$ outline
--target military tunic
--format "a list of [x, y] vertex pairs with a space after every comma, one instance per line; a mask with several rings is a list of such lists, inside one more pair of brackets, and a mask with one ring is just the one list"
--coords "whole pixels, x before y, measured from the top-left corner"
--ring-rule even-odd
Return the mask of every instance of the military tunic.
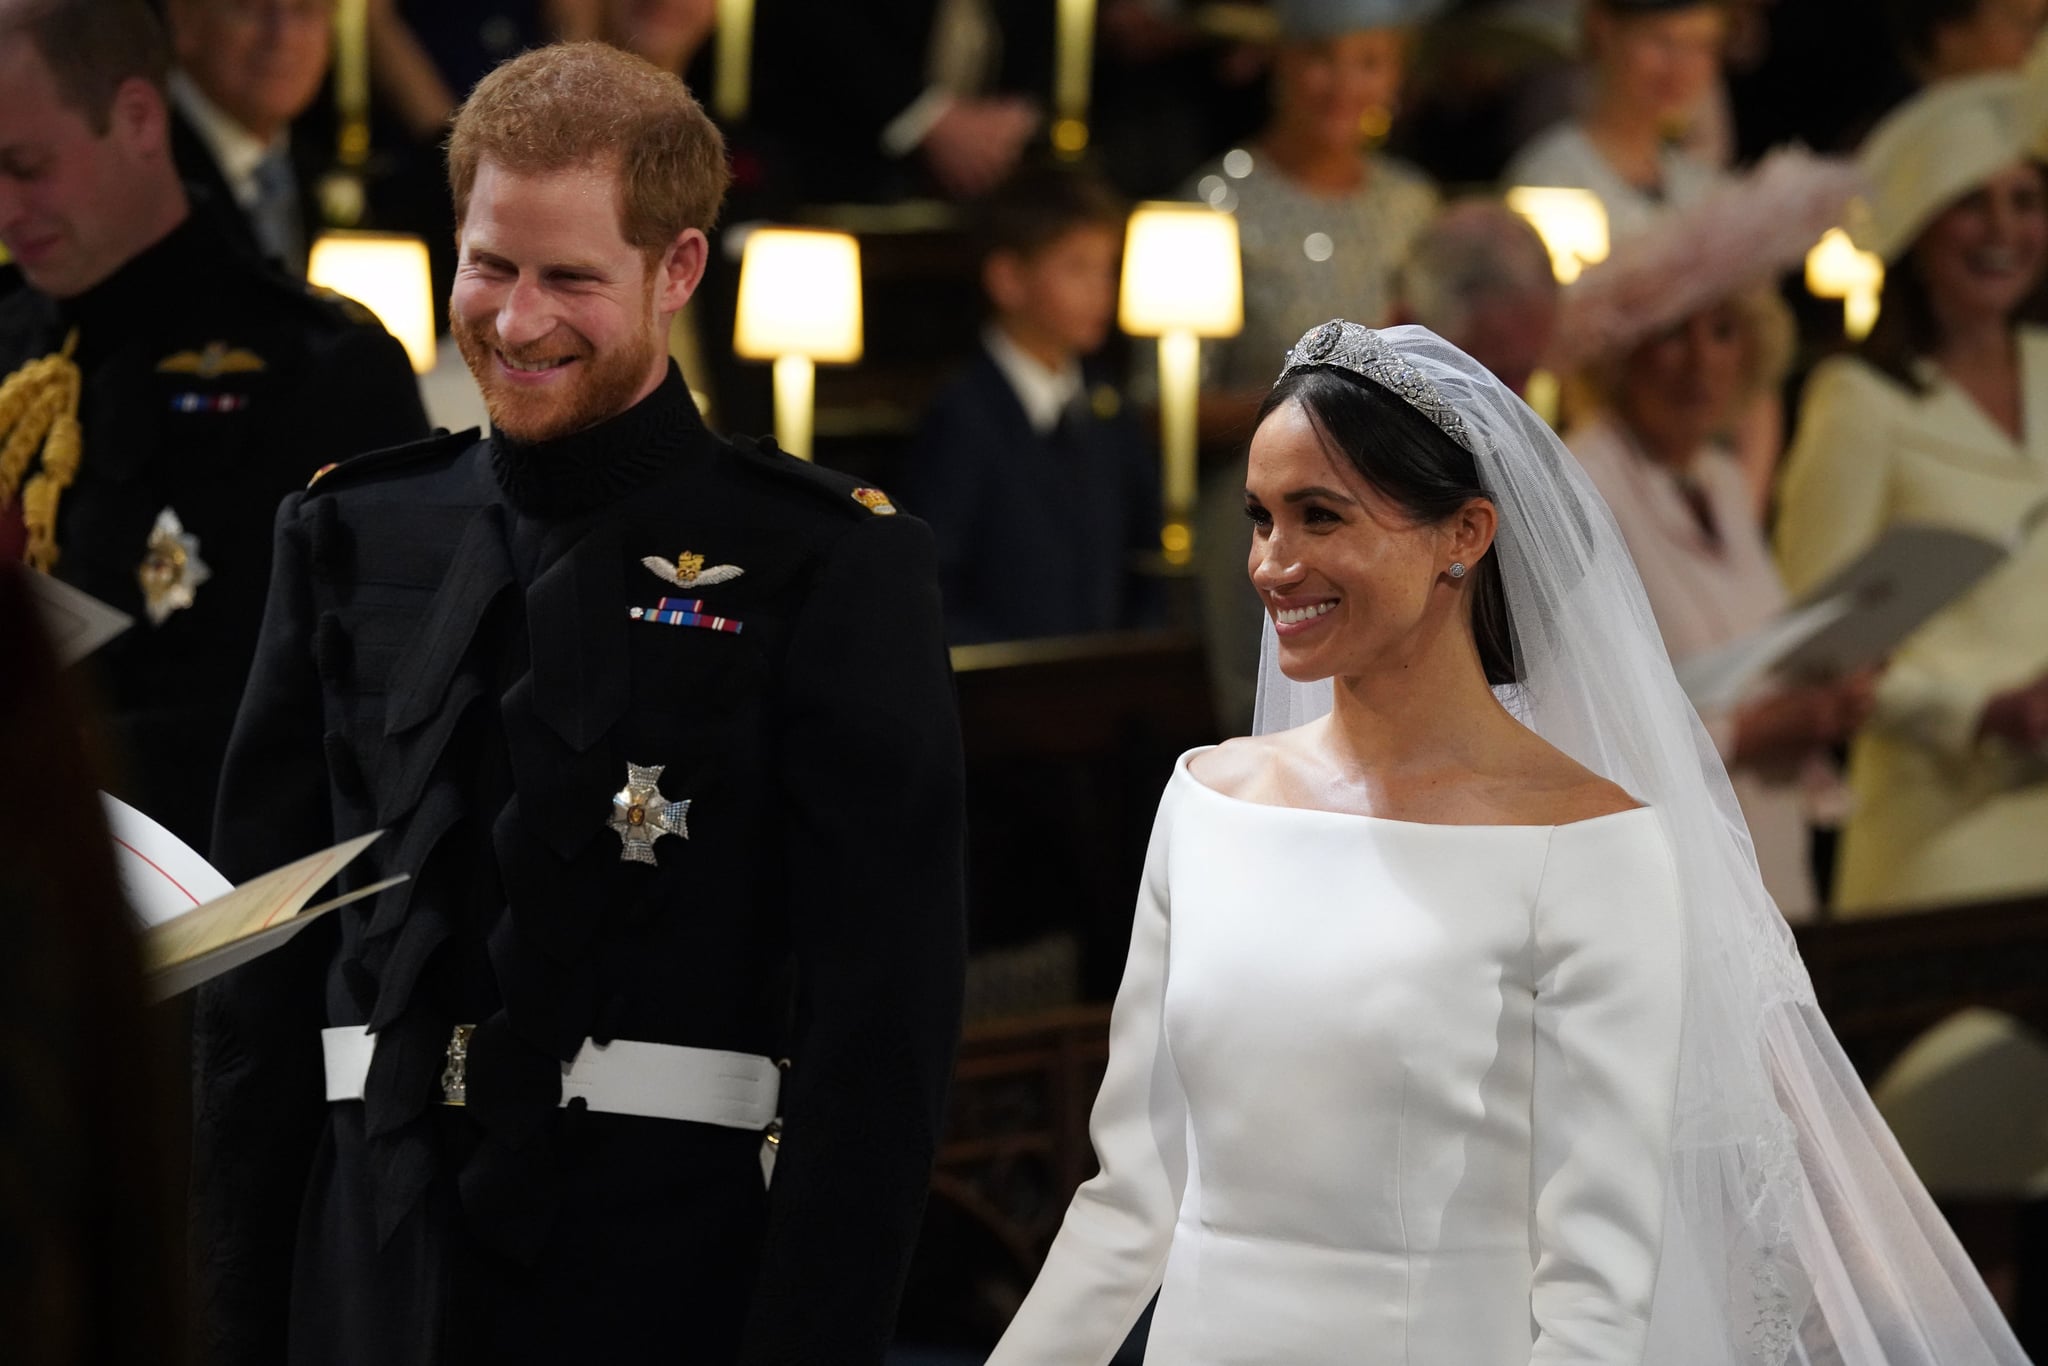
[[[227, 976], [200, 1001], [199, 1229], [203, 1323], [222, 1366], [547, 1361], [878, 1362], [920, 1218], [958, 1023], [963, 953], [961, 759], [928, 530], [870, 491], [773, 450], [723, 442], [703, 428], [675, 369], [635, 408], [575, 436], [535, 446], [463, 436], [346, 464], [283, 506], [263, 646], [227, 763], [216, 854], [237, 875], [344, 836], [384, 828], [358, 879], [405, 871], [410, 882], [333, 915], [281, 953]], [[764, 1190], [760, 1132], [560, 1107], [561, 1069], [588, 1036], [786, 1057], [780, 1162]], [[636, 862], [606, 819], [632, 765], [661, 768], [659, 789], [686, 817]], [[366, 1023], [378, 1039], [363, 1101], [323, 1102], [320, 1028]], [[465, 1107], [440, 1103], [452, 1026], [471, 1023]]]
[[[221, 758], [255, 647], [271, 560], [271, 525], [278, 501], [322, 465], [374, 448], [415, 440], [429, 429], [403, 348], [364, 309], [245, 258], [212, 220], [195, 215], [94, 288], [61, 302], [24, 288], [0, 300], [0, 375], [59, 348], [74, 328], [81, 379], [82, 464], [58, 507], [56, 576], [135, 617], [136, 625], [93, 657], [92, 667], [125, 779], [116, 790], [196, 847], [205, 849]], [[152, 623], [138, 577], [160, 515], [168, 508], [191, 537], [210, 577], [195, 587], [191, 604]], [[13, 527], [11, 554], [20, 554], [18, 501], [0, 514]]]

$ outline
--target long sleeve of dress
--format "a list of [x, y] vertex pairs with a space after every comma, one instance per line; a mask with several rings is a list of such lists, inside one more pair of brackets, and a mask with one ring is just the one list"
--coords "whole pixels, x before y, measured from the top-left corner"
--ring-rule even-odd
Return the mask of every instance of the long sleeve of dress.
[[1561, 827], [1552, 834], [1534, 918], [1535, 1011], [1532, 1104], [1531, 1226], [1536, 1260], [1530, 1298], [1536, 1334], [1531, 1361], [1539, 1366], [1640, 1366], [1659, 1265], [1683, 1002], [1679, 894], [1672, 860], [1660, 825], [1611, 818]]
[[[1845, 358], [1822, 365], [1808, 385], [1796, 440], [1789, 455], [1776, 538], [1777, 555], [1790, 590], [1796, 595], [1807, 592], [1877, 542], [1895, 516], [1891, 495], [1893, 447], [1911, 418], [1898, 391], [1860, 362]], [[1890, 662], [1879, 682], [1873, 724], [1955, 758], [1971, 753], [1994, 672], [1981, 668], [1976, 657], [1976, 624], [1951, 611], [1925, 625]]]
[[1878, 387], [1883, 382], [1858, 361], [1836, 359], [1817, 368], [1803, 395], [1800, 422], [1788, 453], [1775, 538], [1777, 557], [1789, 591], [1795, 596], [1804, 594], [1871, 546], [1883, 532], [1887, 519], [1887, 454], [1891, 439], [1886, 411], [1894, 405]]
[[1187, 1177], [1187, 1106], [1164, 1039], [1163, 1004], [1169, 964], [1170, 906], [1167, 866], [1173, 792], [1170, 788], [1154, 826], [1135, 914], [1129, 959], [1112, 1014], [1109, 1060], [1089, 1126], [1101, 1171], [1078, 1191], [1034, 1287], [995, 1352], [989, 1366], [1101, 1366], [1115, 1353], [1159, 1285]]

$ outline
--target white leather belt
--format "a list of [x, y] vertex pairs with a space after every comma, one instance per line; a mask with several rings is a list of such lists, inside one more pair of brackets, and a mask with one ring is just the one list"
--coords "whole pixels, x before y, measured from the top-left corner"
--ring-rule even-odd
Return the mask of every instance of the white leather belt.
[[[593, 1111], [709, 1124], [763, 1132], [763, 1180], [770, 1175], [780, 1139], [778, 1110], [781, 1070], [773, 1060], [758, 1055], [620, 1039], [603, 1046], [586, 1039], [573, 1062], [562, 1064], [561, 1106], [581, 1097]], [[321, 1030], [328, 1101], [361, 1101], [377, 1040], [364, 1025]], [[466, 1104], [466, 1063], [470, 1026], [457, 1027], [448, 1047], [448, 1066], [442, 1080], [444, 1104]]]

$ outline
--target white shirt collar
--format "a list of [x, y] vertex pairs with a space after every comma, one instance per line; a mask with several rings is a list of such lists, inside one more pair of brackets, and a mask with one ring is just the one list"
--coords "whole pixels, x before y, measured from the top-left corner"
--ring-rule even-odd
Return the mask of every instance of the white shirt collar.
[[211, 101], [184, 71], [174, 69], [169, 79], [170, 96], [211, 152], [238, 205], [246, 210], [260, 197], [255, 175], [264, 158], [287, 147], [288, 135], [281, 133], [269, 143], [259, 139]]
[[1056, 427], [1063, 411], [1084, 392], [1084, 384], [1079, 360], [1071, 360], [1059, 370], [1051, 369], [1017, 345], [999, 325], [991, 323], [984, 330], [983, 341], [992, 359], [1017, 396], [1031, 426], [1041, 436], [1048, 434]]

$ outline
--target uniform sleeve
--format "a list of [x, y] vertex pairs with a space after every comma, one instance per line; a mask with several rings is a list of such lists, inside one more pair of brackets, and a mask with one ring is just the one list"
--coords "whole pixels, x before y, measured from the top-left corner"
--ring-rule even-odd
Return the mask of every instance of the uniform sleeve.
[[313, 390], [306, 410], [311, 417], [301, 435], [311, 466], [300, 475], [301, 480], [326, 463], [418, 440], [432, 434], [417, 381], [403, 346], [380, 326], [363, 325], [346, 330], [308, 377]]
[[1677, 881], [1661, 828], [1629, 815], [1555, 830], [1534, 915], [1535, 1024], [1532, 1105], [1531, 1223], [1535, 1260], [1530, 1301], [1536, 1333], [1531, 1362], [1544, 1366], [1641, 1366], [1660, 1256], [1670, 1159], [1683, 988]]
[[[192, 1236], [201, 1355], [214, 1366], [268, 1366], [284, 1359], [293, 1246], [308, 1171], [325, 1115], [320, 1039], [323, 967], [335, 944], [331, 917], [296, 937], [285, 947], [202, 986], [195, 1002]], [[228, 750], [216, 820], [213, 859], [226, 875], [240, 881], [325, 846], [333, 838], [322, 744], [323, 711], [310, 640], [313, 621], [303, 545], [293, 526], [301, 497], [294, 495], [280, 509], [272, 580], [255, 664]]]
[[1032, 1290], [990, 1359], [989, 1366], [1098, 1366], [1111, 1360], [1159, 1285], [1187, 1179], [1187, 1104], [1165, 1043], [1163, 1013], [1170, 931], [1167, 861], [1169, 810], [1163, 805], [1152, 836], [1135, 915], [1129, 957], [1112, 1013], [1109, 1062], [1090, 1120], [1090, 1134], [1101, 1171], [1078, 1191]]
[[959, 1027], [964, 973], [963, 764], [950, 671], [942, 638], [930, 535], [921, 521], [878, 516], [844, 534], [824, 562], [791, 633], [779, 758], [783, 847], [798, 984], [796, 1021], [783, 1095], [784, 1137], [773, 1179], [761, 1266], [741, 1359], [746, 1364], [879, 1363], [888, 1342], [928, 1188]]

